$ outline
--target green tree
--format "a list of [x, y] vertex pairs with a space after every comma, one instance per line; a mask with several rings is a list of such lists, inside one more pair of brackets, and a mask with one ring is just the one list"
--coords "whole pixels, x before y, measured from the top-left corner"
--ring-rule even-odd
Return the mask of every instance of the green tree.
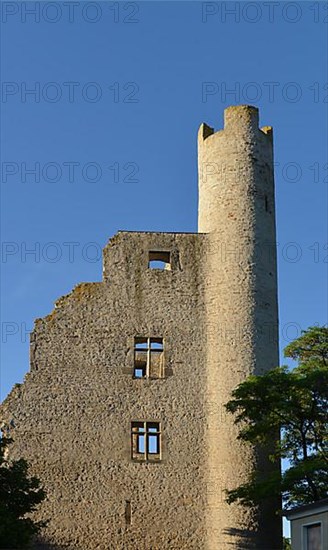
[[34, 537], [46, 523], [42, 522], [35, 522], [30, 518], [24, 516], [33, 511], [45, 499], [45, 493], [39, 481], [36, 477], [29, 477], [28, 472], [28, 465], [25, 459], [13, 460], [6, 459], [6, 451], [12, 440], [8, 438], [2, 438], [0, 441], [0, 548], [5, 549], [16, 548], [26, 548]]
[[[231, 503], [237, 501], [247, 506], [253, 506], [272, 496], [282, 497], [283, 504], [287, 507], [313, 502], [327, 497], [328, 491], [328, 327], [311, 327], [284, 349], [285, 356], [298, 361], [298, 365], [291, 371], [285, 366], [276, 368], [260, 376], [251, 376], [233, 391], [231, 400], [226, 405], [227, 410], [235, 416], [235, 423], [240, 426], [239, 438], [249, 444], [259, 446], [273, 463], [286, 458], [287, 466], [282, 475], [277, 468], [266, 474], [260, 472], [254, 469], [247, 483], [227, 492], [227, 501]], [[273, 435], [281, 433], [280, 439]]]
[[291, 543], [289, 538], [283, 537], [283, 550], [291, 550]]

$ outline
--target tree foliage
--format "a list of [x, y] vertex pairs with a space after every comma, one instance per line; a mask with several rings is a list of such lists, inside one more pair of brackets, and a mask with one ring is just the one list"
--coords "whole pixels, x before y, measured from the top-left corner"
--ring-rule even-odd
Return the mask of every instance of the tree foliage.
[[[275, 468], [265, 476], [255, 470], [246, 484], [228, 492], [227, 499], [229, 503], [239, 500], [243, 505], [252, 506], [269, 497], [281, 496], [286, 507], [313, 502], [327, 497], [328, 489], [328, 327], [311, 327], [284, 349], [284, 355], [298, 361], [297, 367], [290, 371], [286, 366], [276, 368], [260, 376], [251, 376], [233, 391], [231, 400], [226, 405], [227, 410], [235, 416], [235, 423], [240, 426], [239, 438], [249, 444], [256, 445], [264, 451], [272, 462], [286, 458], [288, 466], [282, 474]], [[280, 431], [281, 435], [280, 439], [273, 436]]]
[[45, 522], [34, 522], [30, 517], [25, 517], [28, 513], [33, 512], [45, 497], [45, 493], [39, 481], [36, 477], [29, 477], [28, 472], [28, 463], [23, 459], [12, 461], [6, 458], [6, 451], [11, 441], [8, 437], [0, 439], [0, 548], [5, 549], [16, 548], [26, 548], [32, 540], [33, 535], [37, 534]]

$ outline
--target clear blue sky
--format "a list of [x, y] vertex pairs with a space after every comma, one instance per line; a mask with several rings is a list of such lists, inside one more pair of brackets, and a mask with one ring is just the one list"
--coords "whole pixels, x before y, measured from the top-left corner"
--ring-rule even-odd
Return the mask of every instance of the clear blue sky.
[[[67, 293], [80, 281], [100, 281], [102, 268], [99, 250], [117, 230], [197, 231], [197, 186], [196, 135], [199, 124], [204, 121], [218, 129], [222, 126], [223, 109], [230, 104], [251, 103], [260, 107], [261, 125], [273, 125], [275, 130], [276, 186], [279, 273], [280, 335], [281, 348], [311, 324], [327, 322], [327, 191], [328, 170], [326, 153], [327, 109], [327, 13], [323, 2], [242, 3], [188, 2], [95, 3], [77, 2], [75, 7], [55, 2], [45, 9], [46, 4], [1, 2], [1, 61], [3, 86], [1, 100], [2, 238], [2, 314], [1, 397], [5, 396], [15, 382], [21, 382], [28, 369], [28, 331], [32, 329], [34, 319], [52, 311], [54, 300]], [[26, 254], [27, 249], [36, 251], [34, 255]], [[27, 174], [34, 166], [36, 174]]]
[[[327, 161], [325, 157], [327, 121], [327, 30], [323, 3], [303, 2], [269, 7], [268, 3], [206, 3], [194, 2], [88, 3], [80, 2], [70, 11], [63, 3], [39, 4], [40, 13], [25, 13], [24, 3], [2, 2], [2, 96], [1, 100], [2, 166], [2, 333], [1, 392], [3, 398], [15, 382], [21, 382], [28, 369], [28, 339], [25, 332], [32, 329], [34, 319], [50, 313], [56, 299], [67, 293], [80, 281], [100, 281], [102, 268], [99, 250], [117, 230], [197, 231], [197, 185], [196, 136], [199, 124], [204, 121], [218, 129], [222, 126], [223, 109], [230, 104], [250, 103], [260, 107], [261, 125], [273, 125], [275, 130], [276, 186], [279, 267], [280, 333], [282, 348], [303, 329], [312, 324], [327, 322], [326, 276], [327, 272]], [[36, 165], [37, 175], [25, 173]], [[35, 2], [26, 2], [27, 9], [33, 10]], [[35, 248], [36, 254], [26, 254], [26, 250]], [[38, 93], [25, 93], [34, 88]]]

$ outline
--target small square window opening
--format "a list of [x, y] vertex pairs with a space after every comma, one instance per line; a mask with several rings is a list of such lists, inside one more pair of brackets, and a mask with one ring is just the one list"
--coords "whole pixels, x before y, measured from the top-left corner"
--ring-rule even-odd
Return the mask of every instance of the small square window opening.
[[134, 370], [134, 377], [137, 378], [144, 378], [145, 376], [145, 367], [135, 367]]
[[164, 251], [149, 251], [149, 255], [148, 266], [150, 269], [165, 270], [171, 270], [171, 267], [170, 252]]

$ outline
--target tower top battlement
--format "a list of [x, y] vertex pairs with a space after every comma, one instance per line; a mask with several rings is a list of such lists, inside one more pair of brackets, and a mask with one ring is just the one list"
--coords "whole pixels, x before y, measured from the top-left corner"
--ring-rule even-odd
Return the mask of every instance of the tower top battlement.
[[256, 107], [248, 105], [238, 105], [236, 106], [230, 106], [224, 110], [224, 129], [228, 128], [232, 126], [236, 127], [251, 127], [255, 129], [259, 129], [259, 111]]
[[205, 123], [200, 125], [198, 136], [199, 143], [204, 142], [209, 137], [214, 135], [221, 134], [226, 130], [234, 135], [239, 134], [244, 135], [246, 134], [259, 135], [259, 132], [269, 137], [269, 141], [272, 142], [273, 132], [273, 128], [270, 126], [259, 127], [259, 109], [251, 105], [233, 105], [228, 107], [224, 111], [224, 124], [222, 129], [216, 130]]

